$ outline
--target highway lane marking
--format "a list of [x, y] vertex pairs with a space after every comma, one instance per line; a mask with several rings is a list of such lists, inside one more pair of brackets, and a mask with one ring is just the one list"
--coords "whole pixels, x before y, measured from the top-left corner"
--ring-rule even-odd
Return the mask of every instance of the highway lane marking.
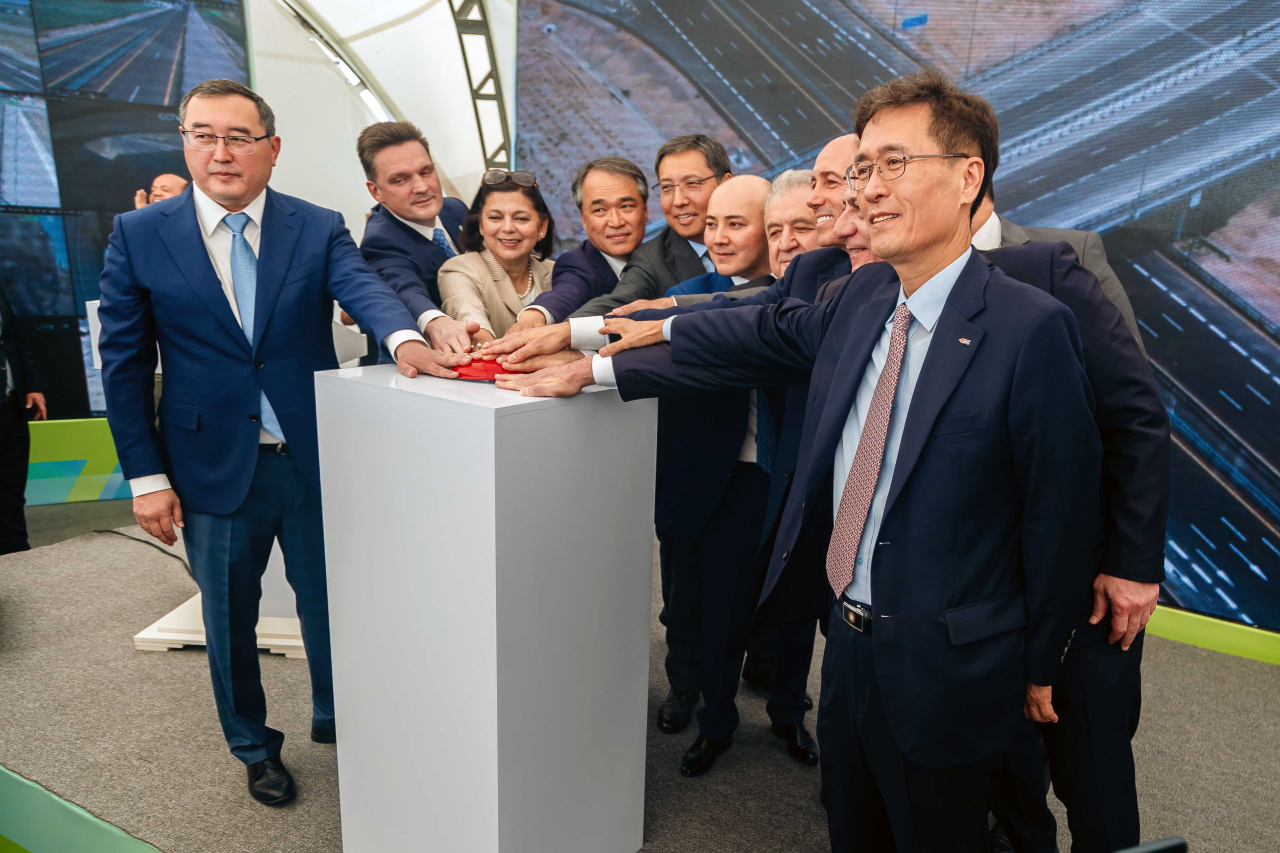
[[1227, 393], [1221, 389], [1218, 389], [1218, 393], [1230, 403], [1240, 411], [1243, 411], [1243, 407], [1231, 397]]
[[97, 90], [99, 92], [105, 92], [118, 76], [132, 64], [143, 51], [147, 47], [159, 37], [164, 31], [168, 29], [168, 21], [165, 25], [161, 26], [153, 35], [137, 48], [129, 58], [121, 65], [117, 69]]
[[1250, 570], [1256, 574], [1263, 580], [1269, 582], [1269, 580], [1261, 568], [1254, 563], [1233, 544], [1229, 543], [1229, 547], [1244, 561]]
[[1232, 532], [1243, 541], [1248, 542], [1247, 538], [1233, 525], [1224, 517], [1220, 515], [1220, 521]]
[[1217, 546], [1194, 524], [1190, 524], [1190, 528], [1208, 544], [1213, 550], [1217, 550]]
[[1186, 301], [1181, 297], [1175, 293], [1171, 292], [1170, 291], [1169, 296], [1182, 307], [1186, 307], [1187, 305]]
[[[90, 39], [96, 39], [101, 35], [123, 35], [123, 38], [104, 50], [95, 50], [94, 55], [86, 61], [81, 62], [74, 55], [67, 57], [67, 61], [79, 63], [64, 74], [46, 84], [50, 88], [58, 86], [64, 81], [81, 71], [94, 65], [105, 56], [109, 56], [126, 47], [131, 42], [140, 37], [137, 33], [127, 31], [123, 33], [116, 32], [116, 28], [87, 36], [83, 41], [79, 40], [60, 47], [64, 47], [74, 44], [81, 45]], [[94, 76], [101, 72], [95, 71]]]
[[1191, 562], [1190, 564], [1192, 568], [1204, 581], [1206, 583], [1215, 588], [1212, 580], [1206, 572], [1195, 562]]
[[1188, 310], [1191, 315], [1203, 323], [1208, 324], [1207, 318], [1196, 309], [1193, 307], [1188, 306]]
[[1189, 559], [1189, 555], [1172, 539], [1167, 539], [1168, 544], [1184, 559]]
[[1182, 326], [1181, 326], [1168, 315], [1162, 312], [1161, 316], [1178, 330], [1178, 331], [1183, 332], [1184, 330]]
[[1272, 375], [1272, 372], [1256, 358], [1250, 358], [1251, 363], [1265, 374], [1269, 376]]
[[1246, 383], [1246, 387], [1250, 391], [1267, 405], [1271, 406], [1271, 401], [1254, 388], [1250, 383]]
[[[1182, 451], [1228, 494], [1233, 498], [1267, 531], [1280, 540], [1280, 528], [1277, 528], [1273, 519], [1258, 510], [1231, 484], [1222, 477], [1220, 473], [1191, 448], [1183, 438], [1176, 434], [1171, 434], [1171, 441], [1174, 447]], [[1262, 536], [1265, 544], [1280, 556], [1279, 552]], [[1203, 537], [1203, 535], [1194, 524], [1190, 524], [1191, 529]], [[1216, 549], [1206, 537], [1206, 542]], [[1179, 553], [1184, 553], [1178, 548]]]
[[1236, 604], [1221, 588], [1214, 586], [1214, 590], [1223, 600], [1226, 603], [1234, 610], [1238, 612], [1239, 608]]
[[1235, 585], [1229, 576], [1221, 569], [1215, 567], [1215, 573], [1226, 583], [1234, 589]]
[[1107, 150], [1105, 145], [1091, 152], [1089, 156], [1095, 156]]
[[1222, 339], [1227, 341], [1228, 336], [1221, 330], [1215, 325], [1210, 323], [1208, 325], [1209, 329]]
[[[801, 0], [805, 5], [837, 33], [843, 36], [851, 42], [855, 44], [882, 67], [888, 70], [890, 74], [897, 76], [898, 72], [881, 59], [864, 44], [850, 36], [848, 31], [817, 8], [808, 0]], [[872, 34], [864, 30], [858, 30], [869, 42]]]
[[1156, 332], [1149, 326], [1143, 321], [1139, 318], [1135, 318], [1138, 324], [1144, 329], [1153, 337], [1158, 339], [1161, 336]]
[[187, 25], [184, 18], [182, 26], [182, 30], [179, 34], [175, 47], [173, 60], [165, 91], [163, 102], [166, 104], [170, 103], [173, 93], [173, 88], [176, 76], [176, 70], [184, 48]]
[[1261, 537], [1262, 541], [1264, 545], [1279, 557], [1280, 557], [1280, 549], [1278, 549], [1270, 542], [1264, 537]]
[[1238, 352], [1238, 353], [1247, 358], [1251, 358], [1249, 352], [1233, 340], [1229, 340], [1229, 345]]

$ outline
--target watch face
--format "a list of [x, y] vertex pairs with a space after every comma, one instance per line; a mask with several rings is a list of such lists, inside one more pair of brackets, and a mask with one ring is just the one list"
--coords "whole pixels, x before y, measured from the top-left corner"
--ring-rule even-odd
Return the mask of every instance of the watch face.
[[494, 381], [498, 376], [510, 375], [499, 363], [490, 361], [474, 361], [469, 364], [455, 367], [460, 379], [483, 381]]

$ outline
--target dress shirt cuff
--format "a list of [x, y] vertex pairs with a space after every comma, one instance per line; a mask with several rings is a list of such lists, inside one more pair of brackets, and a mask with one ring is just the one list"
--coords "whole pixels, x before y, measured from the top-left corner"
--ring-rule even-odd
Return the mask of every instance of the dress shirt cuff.
[[608, 388], [617, 388], [617, 384], [611, 356], [601, 356], [595, 353], [592, 357], [592, 373], [595, 384]]
[[409, 330], [400, 330], [390, 334], [384, 339], [383, 343], [389, 353], [395, 358], [397, 348], [402, 344], [409, 341], [418, 341], [425, 344], [427, 343], [423, 336], [417, 332]]
[[173, 488], [166, 474], [158, 473], [129, 480], [132, 496], [136, 498], [150, 493]]
[[438, 318], [447, 316], [445, 313], [437, 309], [430, 309], [422, 313], [417, 319], [417, 326], [424, 336], [425, 335], [427, 326], [430, 322]]
[[[543, 306], [534, 304], [524, 308], [520, 313], [521, 314], [527, 311], [534, 310], [539, 312], [545, 317], [546, 325], [552, 325], [557, 322], [549, 310]], [[519, 320], [519, 314], [517, 316], [517, 320]]]
[[571, 336], [570, 348], [582, 351], [587, 350], [593, 351], [601, 349], [609, 344], [609, 338], [598, 331], [604, 324], [604, 316], [577, 317], [569, 320]]
[[667, 318], [663, 324], [662, 331], [664, 339], [669, 342], [672, 340], [672, 324], [677, 317], [673, 316]]

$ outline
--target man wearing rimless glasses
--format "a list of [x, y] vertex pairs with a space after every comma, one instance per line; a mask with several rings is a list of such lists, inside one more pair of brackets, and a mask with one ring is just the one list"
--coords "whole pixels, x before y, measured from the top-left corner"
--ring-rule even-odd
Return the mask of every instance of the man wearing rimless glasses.
[[[170, 546], [180, 526], [193, 576], [202, 591], [204, 625], [216, 706], [231, 753], [247, 766], [249, 794], [265, 805], [282, 805], [297, 794], [293, 778], [280, 759], [284, 734], [268, 726], [255, 633], [263, 574], [274, 542], [279, 541], [296, 599], [312, 685], [311, 739], [322, 744], [336, 741], [313, 373], [337, 368], [331, 326], [335, 300], [378, 337], [407, 377], [425, 373], [452, 378], [470, 356], [429, 349], [400, 299], [363, 260], [339, 214], [274, 191], [267, 186], [281, 147], [272, 110], [258, 94], [233, 80], [210, 80], [191, 89], [178, 108], [186, 162], [194, 184], [180, 195], [116, 217], [100, 284], [101, 353], [110, 427], [140, 527]], [[157, 431], [152, 392], [158, 350], [166, 368]]]

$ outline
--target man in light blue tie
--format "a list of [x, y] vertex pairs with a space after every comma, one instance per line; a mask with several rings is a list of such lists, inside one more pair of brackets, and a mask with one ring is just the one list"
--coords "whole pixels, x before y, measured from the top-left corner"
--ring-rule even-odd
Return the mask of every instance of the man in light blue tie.
[[[262, 576], [274, 543], [278, 539], [296, 599], [313, 687], [312, 740], [327, 744], [337, 740], [334, 716], [313, 372], [337, 367], [330, 327], [335, 299], [378, 337], [408, 377], [420, 372], [449, 377], [469, 356], [428, 348], [407, 309], [361, 257], [339, 214], [266, 188], [281, 146], [270, 107], [253, 91], [231, 80], [211, 80], [192, 88], [179, 107], [180, 131], [193, 185], [180, 195], [116, 217], [101, 281], [101, 353], [109, 422], [140, 526], [168, 545], [176, 541], [174, 526], [184, 528], [188, 559], [199, 587], [216, 705], [231, 752], [248, 766], [249, 793], [259, 802], [276, 806], [292, 799], [297, 788], [280, 758], [283, 734], [267, 726], [255, 635]], [[166, 368], [156, 429], [152, 379], [158, 350]]]
[[[396, 292], [434, 348], [467, 353], [471, 343], [467, 324], [451, 319], [437, 308], [442, 303], [437, 283], [438, 270], [445, 261], [459, 254], [462, 224], [469, 207], [458, 198], [446, 198], [426, 139], [417, 127], [406, 121], [376, 123], [364, 129], [357, 140], [357, 154], [366, 175], [368, 192], [379, 203], [370, 211], [361, 245], [362, 255]], [[389, 353], [382, 352], [382, 361], [390, 361]]]

